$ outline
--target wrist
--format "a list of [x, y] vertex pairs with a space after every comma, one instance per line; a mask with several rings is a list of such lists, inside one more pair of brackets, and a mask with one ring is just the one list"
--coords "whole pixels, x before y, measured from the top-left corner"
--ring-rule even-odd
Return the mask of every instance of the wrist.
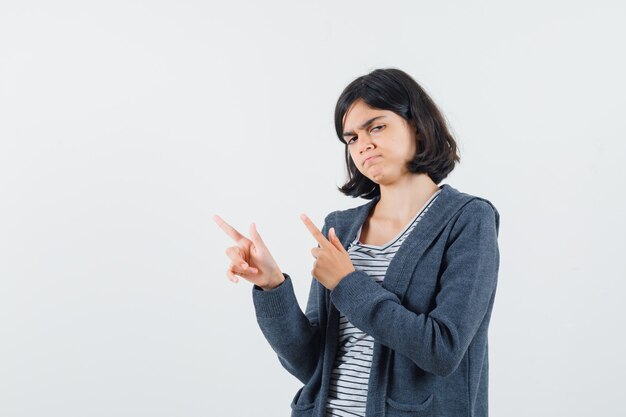
[[285, 281], [285, 276], [281, 273], [279, 273], [276, 278], [273, 282], [265, 286], [260, 286], [264, 291], [268, 291], [273, 289], [279, 286]]

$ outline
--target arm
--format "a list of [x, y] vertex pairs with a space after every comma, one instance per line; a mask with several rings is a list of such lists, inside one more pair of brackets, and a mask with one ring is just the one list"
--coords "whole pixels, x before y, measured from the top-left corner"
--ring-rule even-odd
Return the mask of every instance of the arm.
[[[257, 321], [265, 337], [276, 354], [283, 367], [302, 382], [306, 384], [315, 371], [323, 344], [323, 333], [319, 327], [319, 311], [317, 301], [317, 291], [320, 284], [312, 277], [305, 315], [301, 310], [295, 296], [291, 278], [288, 274], [284, 273], [285, 281], [276, 288], [266, 291], [255, 285], [252, 290], [253, 301], [256, 312]], [[326, 235], [329, 227], [326, 217], [322, 232]]]
[[485, 316], [496, 287], [499, 261], [499, 251], [497, 241], [496, 211], [486, 202], [476, 200], [467, 204], [453, 225], [444, 255], [440, 280], [440, 289], [436, 296], [436, 307], [427, 314], [414, 312], [401, 305], [397, 296], [378, 284], [363, 271], [355, 271], [344, 277], [331, 293], [331, 301], [356, 326], [384, 345], [411, 359], [417, 366], [429, 372], [442, 376], [450, 375], [458, 366]]

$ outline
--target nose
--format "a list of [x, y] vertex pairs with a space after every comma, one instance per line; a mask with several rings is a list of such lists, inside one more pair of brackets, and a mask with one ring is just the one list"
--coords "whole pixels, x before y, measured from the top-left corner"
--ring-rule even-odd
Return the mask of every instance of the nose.
[[359, 142], [359, 153], [361, 153], [361, 154], [366, 150], [373, 147], [374, 146], [372, 141], [371, 138], [370, 138], [365, 135], [361, 136], [363, 137], [359, 137], [358, 144]]

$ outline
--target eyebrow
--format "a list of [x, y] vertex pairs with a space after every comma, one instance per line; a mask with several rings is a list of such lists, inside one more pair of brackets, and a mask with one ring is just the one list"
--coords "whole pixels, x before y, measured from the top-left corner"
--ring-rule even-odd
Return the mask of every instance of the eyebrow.
[[[359, 128], [359, 129], [363, 129], [369, 125], [374, 121], [380, 118], [384, 118], [387, 116], [382, 115], [381, 116], [377, 116], [370, 119], [364, 122]], [[348, 132], [344, 132], [342, 136], [344, 137], [352, 135], [356, 134], [355, 133], [351, 131], [346, 131]]]

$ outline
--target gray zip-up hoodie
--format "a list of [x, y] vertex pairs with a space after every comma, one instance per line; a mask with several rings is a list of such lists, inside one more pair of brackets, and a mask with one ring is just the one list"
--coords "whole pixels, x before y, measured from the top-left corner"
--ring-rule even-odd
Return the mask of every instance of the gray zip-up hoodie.
[[[331, 292], [312, 277], [305, 314], [299, 307], [290, 276], [284, 272], [285, 282], [272, 290], [264, 291], [256, 285], [252, 287], [253, 301], [259, 326], [284, 368], [304, 384], [296, 393], [291, 404], [292, 417], [325, 417], [331, 371], [338, 346], [339, 310], [353, 324], [375, 339], [366, 406], [366, 417], [488, 417], [488, 328], [496, 291], [499, 262], [498, 234], [499, 214], [494, 205], [486, 199], [461, 192], [447, 184], [442, 184], [441, 191], [426, 215], [407, 237], [390, 263], [381, 286], [363, 271], [354, 271], [345, 276]], [[380, 196], [360, 206], [332, 212], [325, 219], [322, 232], [328, 239], [328, 229], [334, 227], [346, 250]]]

